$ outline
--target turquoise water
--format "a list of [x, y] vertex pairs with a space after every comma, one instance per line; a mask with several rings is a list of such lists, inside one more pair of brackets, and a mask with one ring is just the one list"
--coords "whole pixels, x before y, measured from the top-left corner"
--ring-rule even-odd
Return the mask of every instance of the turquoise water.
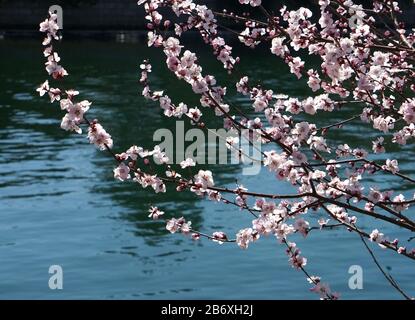
[[[40, 45], [34, 41], [0, 41], [0, 298], [73, 299], [316, 299], [316, 295], [307, 291], [309, 287], [304, 275], [289, 266], [283, 247], [273, 238], [263, 238], [244, 252], [233, 244], [221, 245], [207, 241], [195, 242], [180, 235], [169, 235], [161, 222], [148, 221], [147, 212], [149, 205], [156, 204], [164, 210], [167, 216], [186, 216], [196, 228], [208, 233], [219, 229], [231, 234], [250, 224], [250, 216], [231, 207], [199, 199], [191, 194], [170, 192], [159, 197], [130, 183], [115, 182], [112, 176], [113, 161], [89, 144], [85, 137], [64, 132], [59, 126], [62, 114], [57, 105], [50, 105], [45, 98], [39, 98], [33, 90], [46, 79]], [[113, 136], [116, 150], [121, 152], [133, 144], [151, 147], [153, 133], [158, 127], [175, 128], [174, 120], [164, 118], [158, 107], [142, 99], [138, 85], [138, 64], [149, 55], [155, 63], [161, 55], [142, 44], [123, 44], [107, 42], [65, 42], [59, 47], [63, 62], [71, 74], [67, 82], [81, 91], [83, 98], [93, 101], [90, 119], [96, 115]], [[319, 275], [346, 299], [395, 299], [400, 297], [384, 279], [365, 251], [358, 237], [343, 230], [313, 232], [305, 242], [301, 237], [293, 237], [309, 261], [307, 267], [310, 273]], [[307, 94], [301, 81], [294, 80], [287, 72], [287, 67], [265, 51], [259, 56], [244, 49], [241, 69], [255, 79], [267, 79], [263, 83], [274, 91], [302, 97]], [[212, 166], [216, 184], [233, 187], [235, 180], [257, 191], [286, 192], [287, 184], [278, 181], [264, 169], [258, 176], [241, 176], [241, 166]], [[405, 258], [372, 246], [380, 260], [409, 293], [415, 294], [414, 263]], [[152, 77], [153, 86], [163, 89], [177, 101], [197, 105], [197, 99], [185, 85], [174, 80], [164, 67], [156, 63]], [[354, 147], [370, 147], [370, 130], [363, 125], [353, 124], [340, 132], [332, 131], [330, 141], [343, 141]], [[231, 88], [230, 78], [223, 72], [219, 63], [202, 53], [200, 61], [208, 71], [219, 75], [219, 82]], [[364, 290], [350, 290], [348, 286], [350, 265], [361, 265], [364, 272]], [[64, 273], [63, 290], [49, 290], [49, 265], [61, 265]], [[399, 157], [402, 170], [408, 174], [415, 174], [411, 160], [411, 147], [407, 146], [401, 153], [393, 149], [390, 157]], [[388, 177], [374, 182], [382, 188], [400, 187], [408, 192], [414, 190], [393, 178]], [[402, 231], [385, 228], [379, 223], [379, 227], [392, 238], [396, 236], [406, 240], [409, 236]], [[249, 102], [230, 91], [233, 102], [249, 111]], [[340, 119], [353, 114], [352, 106], [330, 115]], [[360, 225], [367, 230], [373, 230], [373, 222], [359, 216]], [[329, 124], [326, 114], [318, 117], [319, 124]]]

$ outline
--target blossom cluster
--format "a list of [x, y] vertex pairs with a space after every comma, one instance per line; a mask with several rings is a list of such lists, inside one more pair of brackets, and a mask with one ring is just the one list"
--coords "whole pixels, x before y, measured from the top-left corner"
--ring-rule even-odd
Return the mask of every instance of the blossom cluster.
[[[85, 114], [91, 106], [91, 102], [84, 100], [76, 103], [75, 98], [80, 93], [72, 89], [65, 90], [51, 87], [47, 79], [37, 90], [40, 96], [48, 94], [51, 102], [59, 101], [61, 110], [64, 110], [66, 113], [61, 122], [61, 128], [67, 131], [73, 131], [79, 134], [83, 133], [80, 127], [82, 123], [89, 123], [88, 134], [88, 138], [91, 143], [96, 145], [99, 149], [103, 150], [112, 148], [113, 144], [112, 138], [96, 120], [90, 122], [86, 119]], [[47, 59], [46, 64], [46, 70], [51, 77], [55, 80], [60, 80], [69, 74], [59, 62], [61, 60], [58, 54], [53, 48], [52, 41], [60, 39], [59, 33], [59, 27], [57, 21], [57, 15], [50, 13], [50, 16], [40, 24], [40, 32], [47, 34], [42, 44], [45, 46], [44, 55]]]
[[[248, 206], [248, 189], [239, 187], [230, 192], [236, 194], [233, 204], [252, 213], [259, 212], [251, 227], [241, 229], [236, 236], [237, 245], [245, 249], [262, 235], [274, 234], [280, 242], [286, 243], [288, 235], [299, 233], [306, 237], [312, 228], [304, 215], [310, 209], [323, 208], [334, 220], [361, 235], [366, 234], [357, 227], [357, 217], [349, 212], [373, 216], [413, 231], [415, 225], [404, 213], [415, 200], [413, 194], [408, 201], [402, 193], [397, 194], [392, 190], [379, 191], [375, 186], [367, 187], [363, 182], [364, 177], [380, 172], [397, 175], [407, 181], [414, 182], [412, 178], [402, 175], [396, 159], [386, 159], [382, 164], [369, 160], [371, 152], [356, 146], [351, 147], [346, 144], [332, 146], [326, 136], [329, 130], [359, 119], [385, 135], [392, 131], [392, 143], [405, 144], [414, 134], [414, 99], [402, 96], [403, 88], [410, 85], [410, 79], [413, 75], [412, 55], [415, 38], [414, 33], [406, 34], [399, 24], [396, 38], [387, 33], [381, 35], [374, 27], [375, 18], [370, 12], [388, 14], [393, 18], [400, 10], [397, 4], [386, 1], [374, 1], [372, 12], [350, 1], [319, 1], [320, 15], [317, 23], [312, 20], [313, 12], [307, 8], [292, 10], [282, 7], [279, 16], [271, 16], [262, 5], [260, 1], [240, 0], [240, 4], [247, 4], [266, 12], [267, 21], [252, 19], [232, 13], [215, 13], [219, 17], [227, 18], [240, 22], [243, 26], [237, 38], [248, 47], [255, 48], [261, 43], [269, 43], [271, 53], [283, 59], [292, 74], [299, 79], [306, 76], [308, 86], [314, 95], [304, 99], [277, 94], [272, 90], [259, 85], [252, 84], [248, 76], [243, 75], [236, 84], [237, 91], [251, 100], [253, 109], [258, 114], [253, 120], [224, 103], [227, 89], [219, 86], [213, 76], [203, 76], [195, 54], [185, 50], [178, 37], [191, 28], [190, 23], [175, 23], [176, 36], [165, 39], [156, 26], [162, 24], [162, 15], [156, 14], [157, 20], [149, 29], [149, 46], [162, 47], [167, 59], [167, 66], [177, 77], [189, 83], [195, 93], [201, 95], [201, 105], [214, 110], [216, 115], [224, 117], [224, 128], [231, 129], [247, 128], [251, 130], [250, 139], [256, 139], [267, 144], [277, 144], [280, 149], [263, 151], [263, 164], [280, 180], [286, 180], [297, 188], [298, 194], [283, 200], [278, 204], [257, 198], [253, 209]], [[350, 102], [358, 106], [356, 113], [352, 118], [321, 128], [315, 124], [296, 118], [302, 113], [313, 115], [323, 112], [334, 112]], [[178, 16], [189, 15], [189, 21], [198, 21], [197, 5], [190, 0], [173, 2], [148, 0], [144, 1], [149, 20], [159, 6], [170, 6]], [[160, 99], [160, 105], [167, 116], [181, 115], [188, 111], [187, 106], [182, 103], [177, 107], [168, 98]], [[383, 247], [402, 253], [408, 251], [374, 230], [368, 237]], [[308, 68], [301, 55], [295, 52], [304, 51], [321, 59], [321, 68]], [[290, 258], [291, 264], [298, 269], [305, 265], [306, 259], [301, 256], [298, 249], [292, 249]], [[386, 151], [385, 137], [379, 136], [373, 142], [372, 153], [382, 153]], [[208, 11], [208, 21], [203, 28], [211, 27], [212, 34], [216, 35], [220, 23], [212, 27], [218, 20]], [[328, 292], [328, 286], [316, 281], [314, 291], [324, 294]], [[200, 120], [201, 114], [196, 106], [189, 117], [194, 124]], [[202, 190], [212, 187], [208, 182], [210, 177], [204, 179], [196, 178]], [[328, 220], [319, 219], [320, 228], [328, 228]], [[209, 37], [202, 33], [203, 40], [212, 45]], [[404, 126], [396, 125], [402, 121], [406, 122]], [[198, 188], [192, 186], [191, 191], [196, 192]], [[382, 214], [387, 211], [392, 217]]]

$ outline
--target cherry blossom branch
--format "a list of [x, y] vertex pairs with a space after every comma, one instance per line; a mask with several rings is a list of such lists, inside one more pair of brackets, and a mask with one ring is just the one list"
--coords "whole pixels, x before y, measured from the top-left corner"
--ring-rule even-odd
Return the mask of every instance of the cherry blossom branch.
[[387, 280], [403, 297], [408, 300], [414, 300], [414, 298], [412, 298], [405, 293], [400, 287], [390, 274], [386, 274], [382, 267], [375, 256], [373, 252], [368, 245], [362, 235], [360, 235], [360, 238], [373, 260], [376, 265], [383, 275]]
[[399, 247], [395, 244], [393, 244], [386, 240], [382, 237], [378, 237], [376, 238], [365, 232], [357, 228], [353, 223], [342, 220], [333, 213], [327, 206], [323, 205], [321, 207], [328, 213], [330, 217], [331, 217], [340, 223], [344, 225], [347, 229], [355, 232], [359, 235], [377, 242], [384, 247], [399, 253], [411, 259], [415, 260], [415, 256], [413, 253], [409, 253], [405, 250], [399, 250]]
[[300, 252], [295, 248], [295, 243], [289, 242], [288, 243], [286, 239], [282, 239], [282, 243], [286, 245], [287, 249], [287, 253], [292, 261], [296, 261], [295, 266], [305, 274], [309, 282], [316, 286], [310, 290], [320, 294], [323, 300], [337, 300], [339, 296], [337, 293], [332, 293], [327, 285], [321, 283], [320, 278], [310, 275], [306, 270], [304, 266], [305, 265], [303, 257], [299, 256]]
[[345, 124], [357, 119], [359, 119], [361, 115], [359, 114], [354, 116], [353, 116], [349, 118], [338, 122], [333, 124], [321, 127], [317, 129], [317, 131], [321, 131], [325, 132], [329, 129], [335, 127], [340, 128]]
[[[349, 212], [361, 214], [415, 232], [415, 221], [404, 213], [415, 203], [415, 199], [406, 200], [403, 194], [393, 196], [393, 190], [381, 192], [371, 185], [368, 190], [359, 182], [364, 174], [390, 174], [412, 184], [415, 179], [401, 173], [396, 160], [387, 159], [385, 164], [369, 160], [369, 153], [361, 148], [352, 149], [347, 145], [332, 146], [323, 136], [330, 128], [340, 127], [359, 118], [363, 121], [372, 124], [374, 129], [386, 133], [393, 131], [392, 142], [402, 145], [415, 136], [415, 88], [413, 66], [415, 35], [413, 31], [406, 36], [395, 16], [400, 11], [396, 3], [376, 2], [372, 10], [345, 1], [319, 1], [321, 16], [317, 24], [309, 20], [313, 14], [307, 7], [289, 11], [286, 7], [281, 8], [279, 15], [270, 12], [261, 5], [261, 0], [240, 0], [244, 4], [259, 8], [267, 22], [226, 12], [215, 13], [205, 6], [196, 4], [191, 0], [139, 0], [138, 5], [144, 5], [148, 30], [148, 46], [163, 49], [168, 69], [180, 80], [184, 80], [200, 98], [200, 106], [209, 108], [224, 120], [224, 127], [235, 132], [249, 131], [249, 136], [240, 135], [252, 145], [255, 140], [278, 148], [260, 152], [262, 159], [253, 159], [226, 139], [227, 147], [248, 158], [260, 162], [280, 180], [284, 180], [293, 185], [296, 190], [291, 194], [274, 194], [249, 190], [239, 184], [233, 189], [215, 185], [211, 170], [199, 170], [195, 175], [191, 169], [195, 161], [189, 158], [180, 163], [186, 174], [169, 166], [166, 154], [157, 145], [151, 151], [135, 146], [120, 154], [114, 153], [112, 138], [96, 120], [89, 120], [85, 115], [91, 103], [87, 101], [75, 102], [76, 91], [51, 88], [47, 80], [38, 90], [41, 95], [48, 94], [52, 102], [60, 100], [61, 109], [67, 112], [60, 126], [66, 130], [81, 133], [81, 124], [87, 125], [89, 141], [102, 150], [106, 150], [118, 165], [114, 170], [114, 177], [120, 181], [133, 180], [145, 188], [149, 186], [157, 193], [166, 191], [166, 184], [174, 186], [177, 192], [187, 190], [210, 200], [232, 205], [253, 215], [252, 228], [241, 229], [233, 240], [220, 231], [210, 235], [194, 230], [184, 217], [167, 220], [166, 229], [172, 233], [179, 231], [185, 235], [190, 234], [196, 240], [202, 237], [219, 243], [234, 242], [243, 249], [263, 236], [273, 234], [286, 245], [291, 265], [305, 273], [322, 299], [336, 299], [337, 295], [317, 277], [310, 276], [304, 268], [306, 261], [294, 243], [288, 241], [288, 235], [298, 232], [305, 237], [313, 229], [304, 218], [309, 210], [323, 210], [338, 223], [329, 225], [326, 221], [319, 222], [321, 229], [331, 229], [341, 226], [384, 247], [415, 260], [415, 251], [398, 246], [398, 240], [389, 241], [377, 228], [369, 234], [356, 227], [356, 217], [349, 216]], [[307, 85], [314, 92], [323, 92], [304, 99], [278, 95], [259, 83], [255, 86], [236, 68], [241, 59], [233, 57], [232, 49], [219, 34], [219, 29], [225, 29], [238, 36], [238, 40], [253, 49], [261, 43], [271, 42], [271, 53], [280, 57], [298, 79], [302, 77], [308, 78]], [[252, 117], [228, 99], [226, 88], [219, 85], [213, 75], [204, 74], [195, 54], [184, 48], [179, 39], [182, 33], [196, 29], [229, 74], [240, 77], [236, 81], [237, 92], [251, 100], [255, 113]], [[189, 109], [183, 102], [176, 106], [162, 91], [151, 91], [147, 82], [147, 75], [152, 69], [146, 61], [141, 67], [142, 71], [143, 96], [159, 103], [167, 117], [185, 117], [198, 127], [209, 130], [201, 119], [202, 113], [197, 107]], [[301, 112], [314, 116], [318, 112], [332, 112], [349, 103], [358, 105], [359, 114], [319, 128], [314, 124], [297, 117]], [[60, 58], [51, 46], [45, 49], [46, 69], [55, 80], [65, 77], [67, 73], [59, 63]], [[41, 24], [41, 31], [46, 33], [45, 46], [58, 39], [56, 17], [52, 15]], [[308, 49], [308, 54], [320, 56], [322, 63], [316, 70], [306, 70], [306, 63], [295, 52]], [[394, 21], [392, 36], [380, 31], [374, 23], [377, 15], [383, 22], [383, 13], [389, 13]], [[217, 23], [216, 17], [235, 20], [246, 27], [240, 32]], [[178, 17], [177, 24], [165, 19], [159, 11], [160, 7], [170, 7]], [[383, 136], [373, 142], [373, 153], [385, 152]], [[150, 161], [150, 157], [165, 170], [165, 174], [157, 174]], [[149, 217], [155, 219], [165, 213], [153, 206]], [[395, 280], [389, 276], [387, 281], [399, 288]], [[168, 36], [168, 31], [174, 25], [174, 36]], [[235, 200], [221, 195], [234, 195]], [[340, 159], [353, 155], [354, 159]], [[250, 200], [255, 201], [255, 206], [250, 206]], [[315, 162], [308, 160], [310, 153]]]

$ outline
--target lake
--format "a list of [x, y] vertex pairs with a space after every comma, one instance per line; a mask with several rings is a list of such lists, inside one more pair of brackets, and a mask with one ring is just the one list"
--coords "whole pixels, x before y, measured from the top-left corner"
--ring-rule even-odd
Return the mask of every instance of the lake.
[[[240, 228], [250, 226], [250, 216], [234, 207], [209, 202], [189, 193], [168, 192], [160, 196], [131, 183], [115, 181], [112, 174], [114, 163], [108, 156], [89, 144], [86, 137], [66, 132], [59, 128], [62, 112], [59, 107], [36, 95], [35, 88], [47, 78], [40, 42], [28, 40], [0, 40], [0, 298], [5, 299], [318, 299], [317, 295], [309, 292], [309, 285], [302, 273], [290, 268], [284, 248], [273, 237], [262, 238], [247, 250], [241, 250], [234, 244], [219, 244], [204, 240], [197, 242], [177, 234], [168, 233], [163, 222], [149, 220], [147, 211], [150, 205], [157, 205], [169, 216], [183, 216], [192, 221], [195, 228], [207, 233], [222, 230], [233, 236]], [[198, 99], [184, 83], [176, 81], [164, 66], [164, 59], [160, 53], [142, 43], [127, 43], [65, 40], [58, 48], [63, 64], [69, 73], [66, 84], [80, 90], [82, 98], [93, 102], [88, 118], [97, 117], [113, 137], [115, 151], [120, 152], [135, 144], [151, 148], [153, 144], [153, 132], [159, 128], [175, 129], [175, 120], [165, 118], [157, 105], [144, 100], [138, 83], [139, 65], [144, 58], [150, 57], [155, 67], [150, 79], [154, 88], [166, 90], [175, 102], [185, 101], [189, 106], [198, 106]], [[356, 235], [341, 229], [311, 233], [306, 241], [296, 234], [293, 238], [308, 259], [307, 270], [322, 277], [344, 299], [397, 299], [402, 298], [382, 276]], [[304, 81], [298, 81], [288, 74], [288, 67], [265, 50], [258, 53], [243, 48], [241, 70], [274, 91], [302, 98], [310, 94], [304, 87]], [[243, 176], [239, 165], [210, 165], [217, 185], [234, 187], [236, 180], [254, 191], [286, 192], [288, 186], [263, 169], [259, 175]], [[377, 257], [408, 293], [415, 295], [414, 268], [413, 261], [371, 244]], [[363, 123], [356, 122], [340, 130], [332, 130], [328, 137], [331, 142], [341, 141], [352, 146], [370, 149], [373, 131]], [[192, 45], [201, 54], [200, 62], [209, 73], [217, 74], [219, 83], [229, 86], [231, 101], [246, 110], [250, 110], [249, 100], [235, 94], [230, 76], [223, 72], [221, 65], [208, 54], [209, 49], [198, 43]], [[399, 158], [402, 173], [415, 175], [410, 144], [400, 151], [391, 147], [388, 155], [381, 155], [379, 159]], [[361, 291], [348, 288], [349, 268], [352, 264], [363, 267], [364, 287]], [[409, 195], [415, 189], [388, 175], [371, 181], [381, 188], [399, 188]], [[63, 290], [50, 290], [48, 286], [50, 265], [61, 265], [64, 273]], [[356, 104], [334, 113], [318, 115], [318, 124], [328, 124], [355, 114]], [[377, 221], [376, 226], [392, 238], [397, 237], [406, 243], [408, 234], [398, 229], [392, 229]], [[375, 226], [371, 220], [358, 216], [361, 227], [370, 232]], [[312, 213], [309, 220], [315, 224], [320, 213]], [[210, 116], [213, 126], [219, 128], [221, 123]]]

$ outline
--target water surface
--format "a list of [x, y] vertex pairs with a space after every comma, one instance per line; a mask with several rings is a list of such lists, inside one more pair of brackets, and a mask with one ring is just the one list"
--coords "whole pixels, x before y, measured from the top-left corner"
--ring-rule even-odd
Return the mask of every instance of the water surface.
[[[35, 88], [46, 79], [40, 45], [33, 41], [0, 41], [0, 298], [72, 299], [312, 299], [317, 297], [308, 291], [309, 286], [303, 274], [291, 269], [283, 249], [274, 238], [264, 238], [244, 252], [234, 245], [219, 245], [207, 241], [195, 242], [181, 236], [168, 234], [162, 222], [149, 221], [147, 217], [148, 206], [156, 204], [164, 210], [167, 216], [186, 216], [196, 228], [209, 233], [220, 229], [232, 234], [250, 224], [250, 216], [234, 208], [199, 199], [191, 194], [170, 192], [159, 197], [132, 184], [116, 182], [112, 176], [113, 161], [89, 144], [85, 137], [65, 132], [59, 128], [62, 113], [57, 105], [49, 105], [47, 99], [36, 97]], [[93, 101], [90, 117], [98, 117], [113, 136], [116, 150], [121, 151], [133, 144], [151, 147], [153, 132], [160, 127], [175, 129], [175, 121], [164, 118], [157, 106], [141, 98], [138, 83], [138, 66], [143, 58], [150, 56], [155, 63], [152, 79], [153, 86], [165, 90], [176, 102], [183, 101], [190, 105], [197, 105], [197, 99], [185, 85], [176, 81], [159, 62], [160, 54], [142, 44], [125, 44], [87, 41], [81, 42], [66, 41], [59, 46], [64, 65], [71, 74], [66, 83], [77, 88], [85, 99]], [[310, 233], [308, 241], [293, 237], [309, 260], [307, 267], [310, 272], [321, 276], [346, 299], [395, 299], [400, 297], [381, 276], [356, 235], [340, 230]], [[287, 66], [264, 51], [261, 57], [245, 50], [242, 54], [241, 72], [245, 72], [255, 79], [266, 79], [263, 84], [275, 91], [301, 97], [307, 96], [302, 82], [294, 80], [287, 72]], [[235, 180], [253, 189], [270, 192], [286, 192], [287, 184], [279, 182], [265, 170], [253, 177], [242, 176], [240, 166], [210, 166], [218, 185], [233, 187]], [[414, 275], [415, 271], [412, 261], [372, 246], [381, 261], [408, 292], [415, 293]], [[329, 139], [346, 142], [352, 147], [370, 147], [370, 130], [362, 124], [348, 127], [340, 133], [333, 132]], [[55, 264], [62, 265], [64, 272], [64, 289], [52, 291], [48, 287], [48, 267]], [[353, 291], [348, 288], [348, 270], [351, 265], [361, 265], [364, 271], [364, 289]], [[209, 72], [218, 73], [220, 83], [231, 87], [230, 78], [223, 72], [219, 63], [203, 53], [199, 60]], [[387, 156], [399, 157], [402, 170], [408, 174], [415, 173], [410, 161], [411, 149], [408, 145], [400, 155], [397, 149]], [[409, 192], [414, 190], [389, 177], [375, 182], [381, 188], [401, 187]], [[353, 114], [353, 107], [347, 107], [344, 111], [319, 117], [319, 124], [329, 124], [329, 115], [340, 119]], [[238, 96], [230, 89], [233, 102], [249, 111], [249, 102]], [[408, 238], [406, 233], [384, 227], [383, 231], [393, 237]], [[370, 232], [373, 223], [359, 216], [360, 225]]]

